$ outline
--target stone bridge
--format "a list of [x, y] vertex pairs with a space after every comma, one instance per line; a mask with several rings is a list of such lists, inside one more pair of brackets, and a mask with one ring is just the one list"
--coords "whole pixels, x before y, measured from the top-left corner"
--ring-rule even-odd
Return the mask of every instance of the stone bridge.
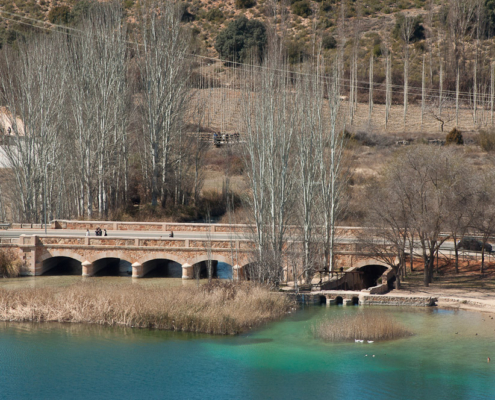
[[[157, 267], [161, 263], [172, 263], [181, 268], [181, 279], [193, 279], [195, 275], [195, 267], [205, 268], [207, 260], [226, 263], [232, 267], [232, 278], [237, 279], [246, 278], [246, 268], [252, 260], [252, 253], [255, 247], [253, 241], [245, 239], [215, 239], [159, 238], [99, 237], [56, 235], [22, 235], [17, 239], [1, 239], [0, 247], [10, 247], [18, 251], [23, 263], [21, 274], [35, 276], [42, 275], [54, 267], [57, 261], [74, 262], [82, 272], [82, 276], [92, 276], [102, 269], [108, 266], [108, 262], [118, 263], [122, 260], [132, 267], [132, 278], [141, 278]], [[337, 266], [346, 268], [367, 265], [380, 265], [370, 255], [359, 251], [358, 246], [354, 244], [338, 244], [335, 253]]]
[[182, 266], [182, 279], [190, 279], [194, 278], [193, 269], [194, 265], [210, 260], [224, 262], [232, 266], [234, 278], [241, 278], [243, 274], [243, 269], [250, 261], [249, 257], [253, 248], [253, 242], [246, 240], [215, 240], [167, 238], [94, 237], [21, 235], [17, 243], [10, 244], [19, 249], [24, 264], [21, 275], [41, 275], [51, 268], [48, 260], [58, 257], [68, 258], [82, 263], [82, 276], [92, 276], [106, 265], [98, 261], [106, 259], [115, 259], [124, 260], [132, 264], [132, 277], [138, 278], [142, 277], [156, 267], [155, 260], [163, 260], [175, 262]]

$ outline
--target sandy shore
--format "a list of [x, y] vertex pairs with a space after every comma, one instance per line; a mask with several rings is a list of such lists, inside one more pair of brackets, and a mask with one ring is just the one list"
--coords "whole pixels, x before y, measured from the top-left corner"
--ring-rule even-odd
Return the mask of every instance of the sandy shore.
[[402, 296], [406, 297], [415, 296], [434, 297], [438, 299], [437, 306], [442, 308], [459, 309], [488, 312], [495, 312], [495, 292], [487, 290], [470, 290], [455, 288], [444, 288], [433, 285], [429, 287], [409, 287], [405, 289], [397, 290], [393, 290], [384, 295]]

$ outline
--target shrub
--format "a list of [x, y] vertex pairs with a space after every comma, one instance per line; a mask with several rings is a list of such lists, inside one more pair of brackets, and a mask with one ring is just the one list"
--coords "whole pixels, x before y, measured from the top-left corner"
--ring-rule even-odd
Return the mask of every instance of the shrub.
[[295, 2], [292, 6], [292, 9], [293, 13], [301, 17], [305, 18], [311, 15], [312, 13], [311, 6], [310, 8], [310, 3], [306, 0], [301, 0], [303, 1], [299, 1]]
[[464, 143], [461, 131], [455, 128], [454, 128], [447, 134], [446, 139], [446, 144], [448, 145], [450, 144], [463, 145]]
[[16, 253], [12, 249], [8, 248], [0, 249], [0, 275], [4, 277], [15, 277], [19, 276], [22, 262]]
[[321, 3], [320, 7], [320, 11], [327, 12], [329, 12], [333, 9], [331, 1], [325, 1]]
[[[420, 16], [419, 16], [414, 19], [413, 24], [413, 28], [409, 40], [412, 42], [414, 42], [425, 39], [424, 28], [422, 24], [422, 20]], [[396, 15], [396, 23], [393, 32], [394, 37], [397, 39], [401, 39], [401, 31], [402, 27], [405, 22], [405, 16], [401, 13]]]
[[303, 62], [307, 55], [306, 51], [306, 47], [304, 43], [299, 42], [295, 41], [290, 41], [287, 45], [287, 50], [288, 60], [290, 64], [295, 64]]
[[247, 61], [253, 52], [257, 52], [259, 56], [262, 56], [263, 50], [267, 40], [266, 33], [266, 29], [264, 25], [261, 21], [254, 19], [248, 19], [244, 16], [233, 21], [223, 30], [218, 34], [216, 39], [215, 48], [222, 58], [238, 62]]
[[254, 0], [236, 0], [235, 2], [236, 8], [241, 9], [247, 9], [252, 7], [256, 5], [256, 1]]
[[77, 23], [81, 21], [82, 19], [86, 18], [91, 10], [95, 5], [95, 2], [91, 0], [82, 0], [78, 2], [77, 2], [72, 9], [71, 14], [71, 18], [73, 22], [73, 23]]
[[336, 47], [337, 46], [337, 42], [334, 36], [329, 35], [325, 35], [323, 38], [322, 43], [323, 48], [326, 49], [332, 49]]
[[48, 14], [48, 18], [51, 23], [56, 24], [68, 24], [71, 20], [71, 11], [69, 7], [67, 6], [56, 6], [58, 7], [53, 7]]
[[380, 44], [375, 44], [373, 48], [373, 53], [374, 57], [378, 58], [379, 57], [382, 55], [382, 51], [381, 46]]
[[207, 12], [206, 17], [206, 19], [209, 21], [220, 21], [222, 20], [224, 16], [222, 11], [220, 9], [216, 8], [212, 8]]
[[480, 131], [478, 136], [477, 141], [480, 147], [485, 151], [490, 152], [495, 150], [495, 130], [491, 129], [493, 130], [486, 131], [482, 130]]
[[125, 0], [123, 3], [123, 7], [126, 9], [128, 9], [132, 8], [134, 4], [134, 0]]

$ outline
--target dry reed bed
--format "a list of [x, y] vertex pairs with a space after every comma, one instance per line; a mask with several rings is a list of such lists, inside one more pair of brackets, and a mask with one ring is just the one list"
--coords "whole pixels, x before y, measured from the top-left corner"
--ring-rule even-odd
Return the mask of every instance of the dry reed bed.
[[373, 340], [371, 341], [386, 340], [391, 340], [413, 335], [403, 325], [384, 313], [379, 311], [367, 310], [358, 314], [350, 315], [346, 314], [337, 318], [327, 319], [323, 320], [313, 327], [313, 332], [316, 337], [328, 341]]
[[214, 334], [237, 334], [284, 316], [294, 305], [287, 297], [271, 293], [268, 288], [248, 283], [215, 283], [194, 287], [179, 287], [165, 288], [136, 285], [105, 285], [92, 282], [77, 284], [62, 288], [34, 288], [11, 290], [0, 289], [0, 320], [7, 321], [62, 322], [85, 323], [159, 329]]

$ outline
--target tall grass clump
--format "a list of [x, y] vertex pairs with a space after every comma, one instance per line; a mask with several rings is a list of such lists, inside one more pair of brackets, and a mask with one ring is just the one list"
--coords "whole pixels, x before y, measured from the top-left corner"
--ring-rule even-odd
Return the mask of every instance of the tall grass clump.
[[6, 321], [63, 322], [84, 323], [170, 330], [214, 334], [237, 334], [282, 317], [295, 305], [287, 297], [272, 292], [266, 287], [248, 283], [216, 282], [198, 287], [176, 287], [168, 288], [144, 286], [137, 284], [111, 285], [94, 282], [83, 282], [61, 288], [33, 288], [9, 290], [0, 289], [0, 320]]
[[367, 310], [354, 315], [347, 314], [337, 318], [327, 319], [323, 320], [313, 327], [313, 332], [316, 337], [328, 341], [374, 340], [390, 340], [412, 335], [402, 324], [380, 311]]
[[19, 276], [22, 264], [22, 261], [14, 250], [10, 248], [0, 248], [0, 277], [8, 278], [9, 277], [15, 277]]

